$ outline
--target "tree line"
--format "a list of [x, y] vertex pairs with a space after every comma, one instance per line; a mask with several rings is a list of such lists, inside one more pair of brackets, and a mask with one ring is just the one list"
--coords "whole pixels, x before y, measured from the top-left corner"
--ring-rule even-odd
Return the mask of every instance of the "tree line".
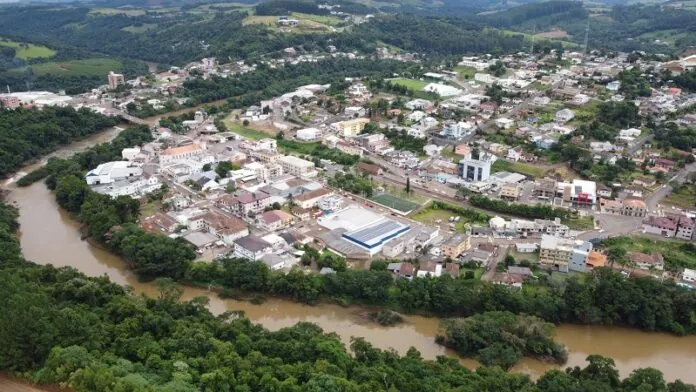
[[470, 205], [483, 209], [531, 219], [545, 219], [552, 220], [556, 218], [566, 219], [570, 217], [570, 211], [562, 208], [556, 208], [546, 205], [536, 204], [538, 205], [530, 205], [518, 203], [509, 203], [503, 200], [491, 199], [482, 195], [472, 195], [469, 199]]

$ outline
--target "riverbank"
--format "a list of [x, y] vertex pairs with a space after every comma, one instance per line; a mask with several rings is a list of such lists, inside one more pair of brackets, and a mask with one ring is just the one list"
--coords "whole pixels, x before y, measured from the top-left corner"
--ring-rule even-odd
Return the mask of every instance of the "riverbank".
[[[298, 322], [310, 322], [318, 325], [326, 331], [337, 333], [346, 345], [352, 336], [363, 337], [378, 348], [392, 348], [403, 354], [412, 346], [417, 348], [425, 358], [432, 359], [440, 355], [456, 357], [456, 353], [434, 343], [439, 327], [439, 319], [404, 314], [404, 323], [394, 327], [383, 327], [373, 323], [360, 322], [360, 308], [325, 304], [310, 306], [270, 297], [261, 305], [229, 299], [222, 299], [207, 289], [184, 286], [182, 299], [189, 300], [198, 296], [209, 297], [209, 309], [216, 314], [236, 310], [244, 311], [249, 319], [271, 330], [277, 330], [294, 325]], [[13, 189], [8, 198], [20, 209], [20, 240], [24, 256], [37, 263], [73, 267], [90, 276], [107, 276], [114, 282], [133, 287], [134, 293], [157, 296], [158, 292], [153, 283], [141, 283], [121, 259], [80, 239], [79, 224], [57, 205], [53, 194], [40, 182], [27, 187]], [[696, 336], [678, 337], [660, 333], [648, 333], [632, 329], [595, 326], [560, 325], [555, 329], [555, 340], [567, 346], [569, 354], [566, 366], [584, 366], [586, 357], [592, 353], [613, 357], [622, 376], [626, 376], [635, 368], [652, 367], [662, 370], [667, 380], [681, 379], [692, 383], [696, 382], [696, 375], [691, 370], [696, 367]], [[511, 370], [535, 377], [550, 369], [559, 366], [525, 358]], [[474, 368], [478, 366], [474, 360], [461, 360], [466, 367]]]

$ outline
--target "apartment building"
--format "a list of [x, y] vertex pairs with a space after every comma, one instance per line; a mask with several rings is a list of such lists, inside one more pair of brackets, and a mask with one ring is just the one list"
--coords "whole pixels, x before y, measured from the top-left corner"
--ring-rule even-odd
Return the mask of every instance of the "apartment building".
[[357, 118], [352, 120], [342, 121], [331, 124], [331, 128], [337, 132], [342, 136], [346, 138], [350, 138], [355, 137], [361, 133], [370, 120], [366, 118]]
[[566, 239], [544, 234], [542, 238], [540, 246], [540, 263], [554, 266], [561, 272], [576, 271], [581, 272], [585, 272], [588, 267], [587, 264], [589, 254], [592, 250], [592, 244], [587, 241]]
[[283, 173], [293, 175], [299, 177], [313, 177], [318, 174], [316, 170], [313, 162], [309, 161], [293, 156], [281, 156], [277, 161], [278, 165], [279, 163], [283, 169]]
[[441, 245], [441, 251], [443, 256], [453, 259], [457, 257], [462, 253], [470, 248], [470, 237], [465, 234], [456, 234], [446, 241]]

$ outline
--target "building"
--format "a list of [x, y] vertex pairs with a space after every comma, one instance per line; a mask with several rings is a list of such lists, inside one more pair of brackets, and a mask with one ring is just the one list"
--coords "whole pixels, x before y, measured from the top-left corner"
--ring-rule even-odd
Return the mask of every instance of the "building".
[[668, 237], [674, 237], [676, 233], [677, 227], [677, 222], [667, 217], [650, 216], [643, 221], [643, 228], [646, 233], [660, 235]]
[[646, 205], [644, 201], [637, 199], [627, 199], [623, 201], [620, 211], [620, 214], [626, 216], [641, 217], [645, 217], [647, 212]]
[[560, 123], [564, 123], [572, 120], [575, 116], [575, 115], [571, 110], [566, 108], [566, 109], [559, 110], [555, 115], [554, 118], [555, 121]]
[[489, 179], [492, 165], [494, 161], [494, 157], [483, 153], [482, 152], [479, 159], [473, 159], [470, 155], [459, 161], [459, 176], [468, 181], [474, 182], [479, 181], [485, 181]]
[[687, 240], [689, 241], [693, 239], [694, 229], [694, 221], [690, 218], [684, 215], [679, 216], [677, 230], [675, 234], [676, 238]]
[[282, 156], [276, 161], [281, 165], [283, 169], [283, 173], [293, 175], [299, 177], [313, 177], [318, 174], [315, 169], [315, 165], [313, 162], [309, 161], [293, 156]]
[[507, 184], [502, 186], [499, 196], [501, 199], [509, 201], [518, 201], [521, 191], [521, 187], [515, 184]]
[[559, 182], [557, 191], [562, 197], [565, 202], [570, 204], [573, 208], [583, 208], [594, 209], [597, 200], [596, 183], [592, 181], [574, 179], [571, 183]]
[[199, 144], [194, 143], [188, 145], [176, 147], [169, 148], [165, 150], [160, 153], [159, 158], [160, 164], [165, 165], [178, 160], [187, 160], [185, 159], [200, 160], [203, 154], [203, 150]]
[[539, 260], [541, 264], [552, 265], [562, 272], [574, 271], [585, 272], [587, 267], [587, 262], [589, 254], [592, 250], [592, 243], [587, 241], [566, 239], [544, 234], [541, 239]]
[[341, 209], [343, 205], [343, 198], [339, 195], [331, 195], [325, 197], [321, 199], [318, 205], [321, 210], [327, 212], [333, 212], [337, 211]]
[[696, 270], [685, 268], [682, 273], [682, 281], [692, 284], [696, 283]]
[[344, 121], [331, 124], [331, 128], [333, 129], [341, 135], [346, 138], [350, 138], [355, 137], [361, 133], [370, 120], [366, 118], [358, 118]]
[[272, 211], [267, 211], [260, 214], [257, 219], [257, 222], [264, 230], [273, 231], [286, 227], [293, 221], [293, 216], [281, 210], [270, 210]]
[[383, 173], [383, 169], [377, 165], [371, 164], [364, 162], [359, 162], [356, 167], [361, 171], [372, 175], [382, 175]]
[[627, 252], [626, 254], [627, 258], [633, 262], [639, 268], [645, 270], [660, 270], [660, 271], [664, 269], [664, 258], [660, 253], [656, 252], [652, 252], [651, 254], [647, 254], [638, 252]]
[[456, 234], [450, 238], [441, 245], [441, 252], [444, 257], [448, 257], [452, 259], [456, 258], [465, 251], [471, 248], [470, 241], [470, 237], [465, 234]]
[[139, 177], [143, 174], [141, 167], [130, 162], [126, 161], [112, 161], [97, 166], [97, 168], [91, 170], [86, 174], [85, 179], [88, 185], [110, 184], [122, 180]]
[[115, 73], [111, 70], [108, 75], [108, 85], [110, 89], [114, 89], [121, 85], [125, 84], [125, 78], [123, 74], [119, 74]]
[[4, 95], [0, 96], [0, 105], [2, 108], [9, 109], [14, 109], [20, 106], [20, 100], [16, 96], [10, 95]]
[[251, 213], [256, 214], [261, 212], [269, 205], [271, 200], [269, 195], [263, 192], [254, 192], [252, 193], [248, 193], [232, 198], [231, 205], [227, 206], [231, 211], [241, 216], [246, 216]]
[[307, 128], [303, 129], [297, 130], [296, 137], [299, 140], [308, 141], [312, 141], [317, 140], [321, 138], [322, 134], [321, 130], [314, 128]]
[[234, 240], [234, 255], [237, 257], [243, 258], [254, 261], [261, 259], [265, 254], [270, 253], [272, 249], [272, 245], [266, 241], [258, 237], [251, 235]]
[[333, 192], [329, 189], [323, 187], [318, 189], [298, 195], [294, 197], [294, 201], [299, 207], [307, 209], [312, 208], [318, 206], [323, 199], [333, 194]]

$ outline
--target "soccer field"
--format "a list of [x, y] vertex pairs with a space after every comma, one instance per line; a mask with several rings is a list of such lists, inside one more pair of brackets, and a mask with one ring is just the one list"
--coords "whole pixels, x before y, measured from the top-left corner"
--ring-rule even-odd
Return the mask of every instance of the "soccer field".
[[398, 198], [388, 194], [380, 194], [372, 197], [369, 199], [384, 206], [403, 212], [408, 212], [413, 210], [419, 207], [420, 205], [416, 203]]

